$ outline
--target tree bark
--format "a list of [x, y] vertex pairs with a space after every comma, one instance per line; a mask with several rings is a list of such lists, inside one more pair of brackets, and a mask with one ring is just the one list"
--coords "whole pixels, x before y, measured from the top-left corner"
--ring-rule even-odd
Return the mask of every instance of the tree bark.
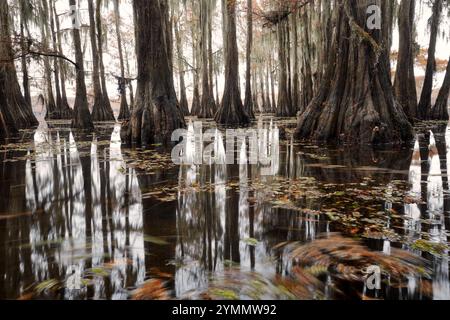
[[174, 130], [185, 127], [185, 122], [182, 113], [177, 104], [177, 100], [171, 72], [170, 57], [167, 39], [170, 32], [167, 23], [167, 0], [134, 0], [133, 4], [136, 21], [136, 40], [138, 71], [138, 82], [136, 104], [130, 122], [123, 123], [123, 137], [128, 141], [147, 146], [152, 143], [161, 142], [168, 142]]
[[431, 111], [432, 102], [431, 102], [433, 87], [433, 80], [436, 67], [435, 55], [437, 42], [437, 37], [439, 32], [439, 28], [443, 6], [443, 0], [435, 0], [433, 5], [431, 21], [430, 40], [428, 50], [428, 54], [426, 70], [424, 82], [419, 103], [418, 107], [419, 113], [422, 119], [426, 119]]
[[448, 108], [448, 104], [450, 91], [450, 56], [449, 61], [447, 66], [446, 73], [443, 84], [438, 95], [435, 105], [431, 111], [430, 118], [434, 120], [449, 120]]
[[225, 28], [224, 32], [226, 37], [224, 38], [225, 48], [225, 86], [224, 93], [221, 105], [215, 117], [216, 122], [225, 125], [246, 125], [250, 123], [250, 118], [244, 109], [241, 98], [239, 84], [239, 61], [236, 34], [236, 4], [235, 0], [227, 1], [224, 7], [226, 11], [224, 14], [225, 18]]
[[[71, 126], [76, 129], [87, 130], [94, 130], [94, 127], [88, 106], [87, 95], [85, 81], [85, 77], [83, 57], [82, 49], [81, 44], [80, 31], [75, 27], [73, 27], [72, 32], [73, 41], [75, 53], [76, 61], [78, 67], [76, 71], [76, 93], [74, 107], [74, 112]], [[69, 0], [69, 4], [72, 9], [76, 6], [76, 0]]]
[[396, 98], [402, 107], [410, 122], [414, 122], [417, 117], [424, 118], [424, 114], [418, 114], [417, 109], [417, 94], [415, 77], [414, 72], [414, 50], [413, 46], [414, 42], [413, 35], [413, 30], [415, 11], [415, 4], [416, 0], [402, 0], [399, 10], [399, 47], [397, 68], [396, 72], [394, 85]]
[[[322, 84], [316, 96], [304, 112], [299, 116], [297, 128], [295, 134], [296, 138], [327, 142], [337, 142], [351, 144], [394, 144], [410, 141], [413, 137], [413, 129], [401, 107], [395, 102], [390, 79], [390, 73], [385, 59], [389, 59], [387, 50], [380, 45], [382, 41], [382, 30], [368, 30], [366, 24], [367, 17], [365, 9], [375, 1], [369, 0], [336, 0], [335, 5], [335, 31], [327, 62], [327, 70], [322, 80]], [[385, 11], [386, 7], [381, 5], [380, 0], [376, 2]]]
[[30, 105], [28, 105], [21, 92], [14, 63], [9, 24], [9, 19], [8, 15], [9, 11], [7, 0], [0, 0], [0, 39], [3, 43], [0, 47], [0, 132], [0, 138], [10, 137], [17, 133], [18, 129], [30, 128], [37, 125], [38, 123], [33, 113]]

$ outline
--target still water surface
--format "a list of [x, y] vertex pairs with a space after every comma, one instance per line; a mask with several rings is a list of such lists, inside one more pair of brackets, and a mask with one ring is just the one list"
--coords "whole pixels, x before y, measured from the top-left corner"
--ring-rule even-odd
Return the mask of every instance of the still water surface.
[[[120, 143], [120, 125], [102, 125], [93, 136], [72, 133], [66, 124], [56, 123], [49, 128], [44, 122], [35, 132], [24, 132], [24, 141], [0, 150], [0, 299], [34, 298], [47, 299], [128, 299], [153, 279], [159, 279], [169, 298], [193, 298], [203, 294], [218, 281], [228, 281], [232, 284], [255, 281], [261, 285], [260, 295], [250, 295], [238, 290], [234, 295], [227, 290], [214, 292], [224, 298], [305, 298], [290, 294], [283, 297], [276, 285], [263, 287], [264, 281], [254, 280], [287, 276], [294, 265], [287, 256], [273, 248], [282, 243], [298, 241], [301, 246], [340, 231], [346, 237], [361, 237], [367, 246], [388, 256], [395, 247], [423, 257], [432, 273], [426, 289], [420, 286], [422, 275], [410, 274], [406, 286], [386, 285], [377, 293], [368, 293], [363, 282], [342, 282], [330, 276], [319, 277], [321, 284], [312, 298], [328, 299], [359, 298], [369, 295], [374, 298], [403, 299], [450, 299], [448, 248], [450, 199], [447, 171], [450, 164], [450, 130], [444, 127], [422, 128], [415, 145], [393, 150], [380, 150], [309, 146], [276, 139], [270, 133], [264, 143], [280, 151], [273, 164], [274, 176], [262, 176], [258, 166], [244, 164], [188, 166], [159, 165], [148, 169], [151, 165], [145, 162], [148, 156], [163, 163], [157, 151], [127, 150]], [[265, 118], [257, 123], [260, 128], [293, 127], [291, 123]], [[79, 290], [72, 290], [67, 283], [76, 274]], [[218, 156], [225, 156], [223, 145], [219, 140], [214, 148]], [[248, 151], [244, 144], [237, 150], [244, 159]], [[389, 212], [374, 219], [370, 212]], [[407, 196], [395, 196], [400, 185]], [[315, 292], [314, 283], [309, 283], [309, 291]], [[302, 184], [308, 187], [300, 191], [295, 188]]]

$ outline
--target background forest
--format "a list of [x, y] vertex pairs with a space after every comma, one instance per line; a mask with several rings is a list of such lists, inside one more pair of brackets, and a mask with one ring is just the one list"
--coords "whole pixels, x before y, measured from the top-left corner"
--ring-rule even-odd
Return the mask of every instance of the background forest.
[[[447, 107], [449, 94], [448, 35], [448, 1], [334, 1], [278, 0], [242, 1], [158, 1], [155, 8], [160, 16], [159, 35], [145, 35], [155, 21], [139, 21], [142, 5], [139, 1], [101, 0], [75, 1], [49, 0], [30, 0], [10, 1], [2, 0], [2, 78], [14, 78], [3, 85], [6, 101], [2, 105], [2, 136], [11, 135], [15, 130], [37, 124], [28, 106], [47, 119], [73, 119], [73, 126], [85, 129], [93, 128], [92, 121], [128, 120], [135, 112], [134, 121], [124, 123], [124, 131], [134, 140], [151, 140], [157, 136], [158, 126], [152, 119], [159, 117], [159, 112], [148, 105], [139, 84], [143, 77], [145, 60], [154, 59], [144, 54], [151, 45], [164, 45], [153, 50], [165, 50], [167, 70], [153, 70], [164, 73], [173, 88], [174, 115], [166, 116], [167, 128], [184, 126], [181, 115], [202, 118], [215, 118], [217, 122], [228, 125], [246, 125], [259, 113], [272, 113], [280, 117], [300, 116], [296, 136], [307, 139], [348, 142], [357, 139], [364, 143], [408, 141], [411, 137], [411, 126], [417, 120], [448, 119]], [[132, 128], [142, 121], [142, 111], [150, 109], [149, 129], [144, 138], [131, 134]], [[378, 69], [381, 59], [386, 65], [379, 75], [382, 88], [366, 88], [375, 80], [370, 67]], [[380, 14], [381, 30], [366, 30], [366, 22], [375, 14]], [[372, 2], [378, 5], [379, 11], [370, 13], [366, 10]], [[347, 58], [335, 62], [337, 52], [346, 52]], [[346, 85], [336, 71], [345, 68]], [[357, 47], [344, 42], [347, 33]], [[358, 81], [369, 82], [360, 88], [354, 87]], [[395, 95], [396, 103], [390, 104], [391, 94]], [[387, 101], [372, 101], [384, 95]], [[349, 105], [363, 104], [355, 110]], [[347, 22], [340, 28], [341, 18]], [[361, 65], [369, 68], [361, 71]]]

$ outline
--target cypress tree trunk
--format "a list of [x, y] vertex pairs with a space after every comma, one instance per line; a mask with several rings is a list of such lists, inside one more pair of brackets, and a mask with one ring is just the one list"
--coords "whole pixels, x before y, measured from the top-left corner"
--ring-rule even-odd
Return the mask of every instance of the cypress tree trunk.
[[276, 72], [273, 68], [272, 62], [273, 60], [273, 54], [271, 51], [271, 55], [270, 55], [268, 67], [269, 67], [270, 75], [269, 73], [270, 78], [270, 82], [271, 100], [271, 104], [272, 108], [271, 112], [274, 113], [275, 113], [277, 109], [275, 87], [275, 77], [276, 79], [275, 72]]
[[0, 138], [9, 137], [16, 133], [18, 129], [29, 128], [37, 125], [38, 123], [33, 113], [30, 105], [28, 105], [21, 92], [14, 63], [10, 33], [7, 0], [0, 0], [0, 39], [3, 43], [0, 47], [0, 131]]
[[171, 71], [169, 50], [167, 41], [170, 31], [166, 22], [167, 14], [167, 0], [134, 0], [133, 4], [136, 21], [136, 47], [138, 67], [138, 84], [136, 98], [136, 104], [130, 121], [123, 124], [123, 136], [126, 140], [146, 146], [154, 142], [167, 142], [174, 130], [185, 127], [184, 118], [178, 105]]
[[294, 36], [293, 45], [294, 64], [293, 71], [293, 86], [292, 101], [293, 111], [298, 112], [300, 105], [299, 100], [300, 100], [299, 96], [300, 86], [298, 70], [299, 70], [298, 53], [298, 35], [297, 20], [298, 12], [294, 12], [292, 20], [293, 30], [293, 38]]
[[285, 40], [286, 35], [285, 30], [285, 21], [283, 21], [278, 23], [277, 27], [278, 31], [278, 48], [279, 66], [280, 64], [279, 71], [278, 96], [278, 101], [277, 116], [282, 117], [288, 117], [292, 115], [291, 112], [290, 99], [289, 99], [287, 79], [287, 64]]
[[[53, 93], [52, 74], [50, 60], [50, 58], [46, 56], [43, 57], [44, 65], [44, 70], [46, 89], [46, 119], [51, 120], [60, 118], [58, 110]], [[49, 40], [50, 34], [48, 25], [49, 15], [48, 4], [47, 0], [42, 0], [41, 5], [40, 12], [42, 21], [40, 23], [40, 28], [43, 48], [45, 52], [50, 52]]]
[[208, 37], [208, 50], [209, 70], [210, 92], [210, 101], [212, 110], [212, 114], [215, 115], [217, 111], [217, 104], [215, 100], [214, 93], [214, 61], [212, 43], [212, 34], [213, 24], [212, 22], [214, 10], [213, 4], [215, 4], [216, 3], [212, 1], [208, 1], [209, 6], [209, 10]]
[[224, 33], [225, 33], [224, 43], [226, 43], [225, 48], [225, 86], [224, 93], [221, 105], [215, 117], [216, 122], [225, 125], [246, 125], [250, 123], [250, 119], [243, 106], [240, 93], [239, 82], [239, 61], [236, 34], [236, 1], [227, 1], [224, 7], [226, 12], [224, 12], [225, 19], [224, 23], [225, 27]]
[[[410, 141], [413, 136], [413, 129], [401, 107], [395, 102], [390, 79], [390, 72], [387, 68], [388, 51], [381, 46], [383, 39], [383, 30], [368, 30], [366, 26], [367, 17], [366, 8], [375, 2], [371, 0], [335, 0], [335, 19], [336, 27], [327, 62], [327, 69], [320, 88], [316, 96], [307, 108], [299, 117], [295, 136], [299, 139], [311, 139], [315, 141], [338, 142], [352, 144], [358, 143], [362, 144], [395, 143]], [[385, 3], [376, 2], [382, 10], [386, 10]], [[382, 27], [387, 28], [387, 24]]]
[[402, 107], [410, 122], [419, 117], [424, 118], [424, 114], [418, 115], [417, 110], [417, 94], [414, 70], [413, 26], [415, 13], [415, 4], [416, 0], [402, 0], [399, 10], [399, 44], [398, 61], [394, 85], [396, 98]]
[[97, 46], [96, 30], [95, 15], [94, 5], [93, 0], [88, 0], [88, 5], [90, 28], [89, 26], [91, 46], [93, 66], [92, 78], [92, 82], [94, 91], [94, 104], [92, 108], [92, 117], [93, 121], [104, 121], [113, 120], [114, 118], [113, 116], [111, 120], [111, 114], [105, 113], [106, 109], [103, 108], [103, 95], [101, 86], [100, 82], [99, 67], [99, 58]]
[[[192, 103], [190, 111], [190, 114], [196, 116], [199, 114], [201, 108], [200, 105], [199, 81], [199, 64], [198, 49], [197, 28], [198, 27], [194, 19], [191, 23], [192, 48], [193, 70], [192, 69], [193, 74], [193, 94]], [[196, 1], [192, 1], [192, 10], [198, 9], [195, 7]]]
[[302, 54], [302, 76], [301, 101], [301, 110], [303, 111], [309, 104], [312, 100], [314, 95], [314, 86], [312, 77], [311, 62], [311, 55], [310, 53], [308, 17], [306, 9], [301, 15], [301, 44], [303, 49]]
[[24, 27], [25, 22], [22, 15], [20, 25], [21, 45], [22, 55], [21, 59], [21, 63], [23, 78], [22, 84], [24, 91], [24, 97], [27, 104], [31, 106], [31, 98], [29, 82], [28, 64], [27, 62], [26, 51], [27, 51], [25, 38]]
[[[62, 99], [60, 82], [59, 73], [59, 64], [58, 58], [53, 58], [53, 64], [54, 70], [53, 70], [55, 81], [56, 102], [58, 118], [60, 119], [64, 119], [62, 111]], [[50, 0], [49, 8], [50, 24], [51, 31], [52, 37], [52, 41], [53, 51], [56, 52], [58, 51], [57, 41], [57, 37], [55, 27], [55, 18], [53, 14], [54, 0]]]
[[447, 66], [446, 73], [444, 81], [437, 98], [436, 103], [432, 110], [431, 109], [430, 118], [434, 120], [449, 120], [448, 108], [448, 104], [450, 91], [450, 56], [449, 61]]
[[[69, 106], [67, 98], [66, 85], [65, 87], [66, 77], [66, 67], [63, 61], [59, 66], [59, 73], [61, 89], [61, 99], [60, 114], [62, 119], [72, 119], [73, 110]], [[56, 2], [52, 1], [52, 9], [54, 14], [55, 20], [57, 39], [58, 50], [61, 55], [63, 55], [61, 34], [59, 18], [56, 11], [55, 3]]]
[[[120, 19], [119, 0], [114, 0], [115, 25], [117, 42], [118, 47], [121, 76], [123, 80], [125, 77], [125, 71], [123, 54], [122, 47], [122, 40], [120, 30]], [[118, 120], [125, 120], [130, 118], [130, 113], [126, 96], [126, 90], [125, 85], [121, 88], [120, 96], [121, 94], [120, 110]]]
[[95, 121], [115, 121], [114, 113], [111, 105], [109, 97], [107, 88], [106, 81], [105, 69], [103, 59], [103, 32], [101, 16], [101, 10], [102, 0], [96, 0], [95, 15], [95, 20], [97, 27], [97, 45], [99, 64], [101, 87], [103, 95], [103, 102], [101, 105], [101, 110], [100, 110], [94, 114], [95, 118]]
[[[76, 60], [77, 65], [76, 76], [76, 93], [74, 107], [74, 111], [72, 121], [72, 128], [84, 130], [94, 130], [94, 126], [91, 117], [88, 106], [87, 95], [85, 81], [85, 75], [83, 61], [83, 56], [81, 44], [80, 31], [74, 27], [72, 31], [73, 40]], [[69, 4], [72, 9], [76, 6], [76, 0], [69, 0]]]
[[442, 9], [443, 7], [443, 0], [435, 0], [433, 5], [431, 21], [430, 39], [425, 77], [423, 86], [421, 96], [418, 107], [419, 113], [422, 119], [426, 119], [431, 110], [431, 102], [433, 87], [433, 81], [434, 73], [436, 68], [435, 55], [437, 42], [437, 38], [439, 31], [439, 27]]
[[[129, 107], [131, 113], [132, 110], [134, 105], [134, 96], [133, 81], [128, 81], [129, 93], [130, 103]], [[128, 54], [126, 46], [124, 47], [125, 53], [126, 60], [125, 58], [127, 74], [132, 74], [130, 73], [130, 69], [129, 62], [130, 58]]]
[[270, 92], [269, 75], [270, 71], [268, 66], [267, 65], [264, 71], [264, 75], [265, 87], [266, 88], [264, 92], [266, 98], [265, 98], [267, 106], [267, 113], [273, 113], [274, 108], [273, 108], [270, 97]]
[[185, 76], [185, 68], [183, 60], [184, 56], [184, 52], [183, 47], [181, 36], [179, 28], [179, 22], [177, 21], [174, 26], [175, 32], [176, 47], [177, 51], [178, 59], [177, 58], [179, 73], [180, 95], [179, 102], [181, 111], [184, 116], [189, 116], [189, 110], [186, 91]]
[[251, 76], [251, 58], [253, 42], [253, 14], [252, 10], [253, 10], [252, 0], [247, 0], [247, 33], [246, 56], [246, 84], [245, 93], [244, 108], [247, 113], [251, 119], [255, 119], [253, 107], [252, 89]]
[[208, 56], [208, 41], [209, 43], [208, 25], [210, 24], [209, 17], [209, 7], [208, 2], [211, 0], [201, 0], [200, 5], [200, 26], [201, 32], [200, 49], [201, 53], [202, 87], [202, 93], [199, 112], [196, 115], [200, 118], [213, 118], [214, 114], [213, 113], [213, 97], [210, 96], [211, 92], [210, 87], [209, 71]]

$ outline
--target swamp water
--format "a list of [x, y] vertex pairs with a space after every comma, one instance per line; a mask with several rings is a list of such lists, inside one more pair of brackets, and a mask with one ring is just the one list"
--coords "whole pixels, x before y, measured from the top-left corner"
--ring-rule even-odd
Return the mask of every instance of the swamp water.
[[[263, 146], [272, 146], [280, 151], [274, 162], [274, 176], [261, 175], [257, 165], [224, 165], [176, 166], [171, 162], [170, 153], [159, 152], [159, 145], [147, 150], [131, 150], [121, 146], [119, 125], [107, 124], [98, 127], [95, 135], [72, 134], [67, 123], [42, 124], [35, 132], [22, 132], [21, 142], [12, 142], [0, 148], [0, 299], [198, 299], [450, 299], [448, 248], [450, 201], [448, 170], [450, 163], [450, 129], [441, 124], [425, 124], [420, 127], [415, 145], [392, 149], [383, 149], [316, 146], [275, 139], [269, 134]], [[269, 131], [278, 126], [283, 133], [291, 131], [296, 122], [262, 117], [256, 125]], [[381, 290], [368, 290], [365, 280], [365, 269], [372, 265], [381, 267]], [[237, 151], [245, 158], [247, 151], [244, 146]], [[218, 146], [219, 155], [225, 150]]]

